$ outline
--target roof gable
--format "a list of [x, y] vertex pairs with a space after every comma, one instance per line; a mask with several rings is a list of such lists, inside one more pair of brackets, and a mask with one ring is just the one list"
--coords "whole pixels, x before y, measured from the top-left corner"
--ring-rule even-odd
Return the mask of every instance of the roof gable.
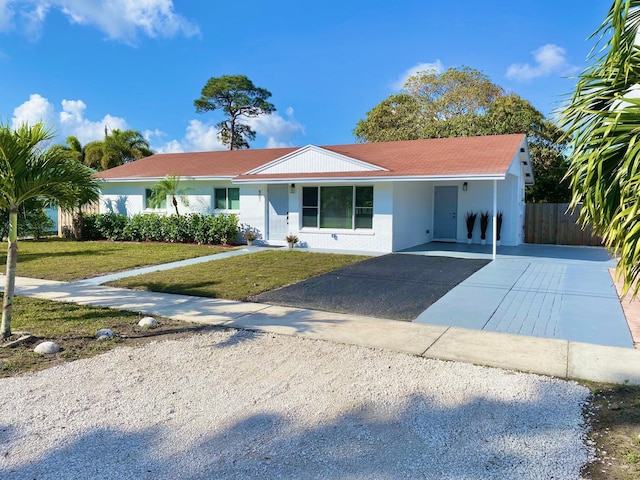
[[245, 175], [255, 175], [329, 173], [350, 172], [365, 172], [386, 171], [385, 168], [332, 151], [312, 145], [308, 145], [257, 168], [245, 173]]

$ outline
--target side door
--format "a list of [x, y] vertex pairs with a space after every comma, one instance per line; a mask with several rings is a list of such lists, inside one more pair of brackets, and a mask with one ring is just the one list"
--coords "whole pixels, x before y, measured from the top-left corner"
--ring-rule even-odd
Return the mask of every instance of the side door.
[[433, 239], [444, 241], [457, 241], [457, 210], [458, 186], [436, 186], [434, 190], [434, 232]]

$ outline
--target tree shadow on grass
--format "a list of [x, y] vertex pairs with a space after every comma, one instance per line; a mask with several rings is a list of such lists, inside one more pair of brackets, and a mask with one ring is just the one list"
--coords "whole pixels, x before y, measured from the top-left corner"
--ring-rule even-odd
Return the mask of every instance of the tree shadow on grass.
[[133, 479], [177, 478], [186, 479], [249, 479], [258, 478], [315, 479], [370, 478], [398, 479], [415, 478], [439, 479], [482, 478], [577, 478], [582, 464], [587, 462], [587, 450], [582, 444], [578, 398], [575, 405], [576, 415], [559, 414], [559, 397], [542, 388], [536, 397], [527, 401], [498, 401], [487, 396], [474, 398], [467, 403], [448, 407], [438, 403], [426, 394], [408, 396], [399, 406], [391, 407], [383, 402], [365, 401], [334, 418], [298, 415], [299, 411], [276, 413], [268, 409], [238, 417], [220, 417], [219, 410], [199, 404], [191, 412], [188, 404], [177, 405], [175, 412], [160, 405], [152, 426], [137, 428], [120, 425], [118, 410], [136, 407], [109, 405], [111, 415], [105, 417], [104, 406], [95, 412], [98, 428], [82, 427], [66, 435], [60, 430], [64, 425], [42, 425], [45, 434], [33, 437], [45, 451], [13, 461], [13, 453], [19, 454], [21, 443], [27, 441], [15, 430], [0, 438], [0, 450], [8, 453], [0, 468], [0, 476], [13, 479], [102, 478]]

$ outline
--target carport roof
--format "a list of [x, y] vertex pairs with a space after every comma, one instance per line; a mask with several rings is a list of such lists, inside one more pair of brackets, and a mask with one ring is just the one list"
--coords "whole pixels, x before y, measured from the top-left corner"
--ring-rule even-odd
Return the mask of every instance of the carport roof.
[[[530, 166], [525, 134], [419, 140], [339, 145], [318, 147], [288, 148], [158, 154], [98, 173], [97, 177], [108, 181], [156, 179], [171, 175], [197, 179], [227, 179], [240, 182], [281, 181], [312, 179], [386, 178], [503, 177], [518, 154], [524, 155], [523, 163]], [[319, 164], [312, 161], [301, 167], [301, 162], [306, 162], [302, 155], [311, 149], [338, 160], [331, 172], [314, 170]], [[268, 168], [283, 162], [294, 162], [280, 168]], [[356, 163], [360, 168], [350, 169]]]

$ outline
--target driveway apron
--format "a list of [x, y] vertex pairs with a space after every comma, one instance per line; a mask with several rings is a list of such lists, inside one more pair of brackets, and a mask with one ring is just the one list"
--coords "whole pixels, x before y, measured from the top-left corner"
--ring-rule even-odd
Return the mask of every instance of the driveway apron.
[[[417, 317], [416, 323], [453, 326], [498, 332], [558, 339], [629, 348], [633, 348], [633, 342], [609, 269], [615, 263], [592, 259], [571, 258], [571, 250], [566, 248], [567, 257], [501, 256], [451, 290]], [[556, 252], [564, 252], [560, 247]]]

